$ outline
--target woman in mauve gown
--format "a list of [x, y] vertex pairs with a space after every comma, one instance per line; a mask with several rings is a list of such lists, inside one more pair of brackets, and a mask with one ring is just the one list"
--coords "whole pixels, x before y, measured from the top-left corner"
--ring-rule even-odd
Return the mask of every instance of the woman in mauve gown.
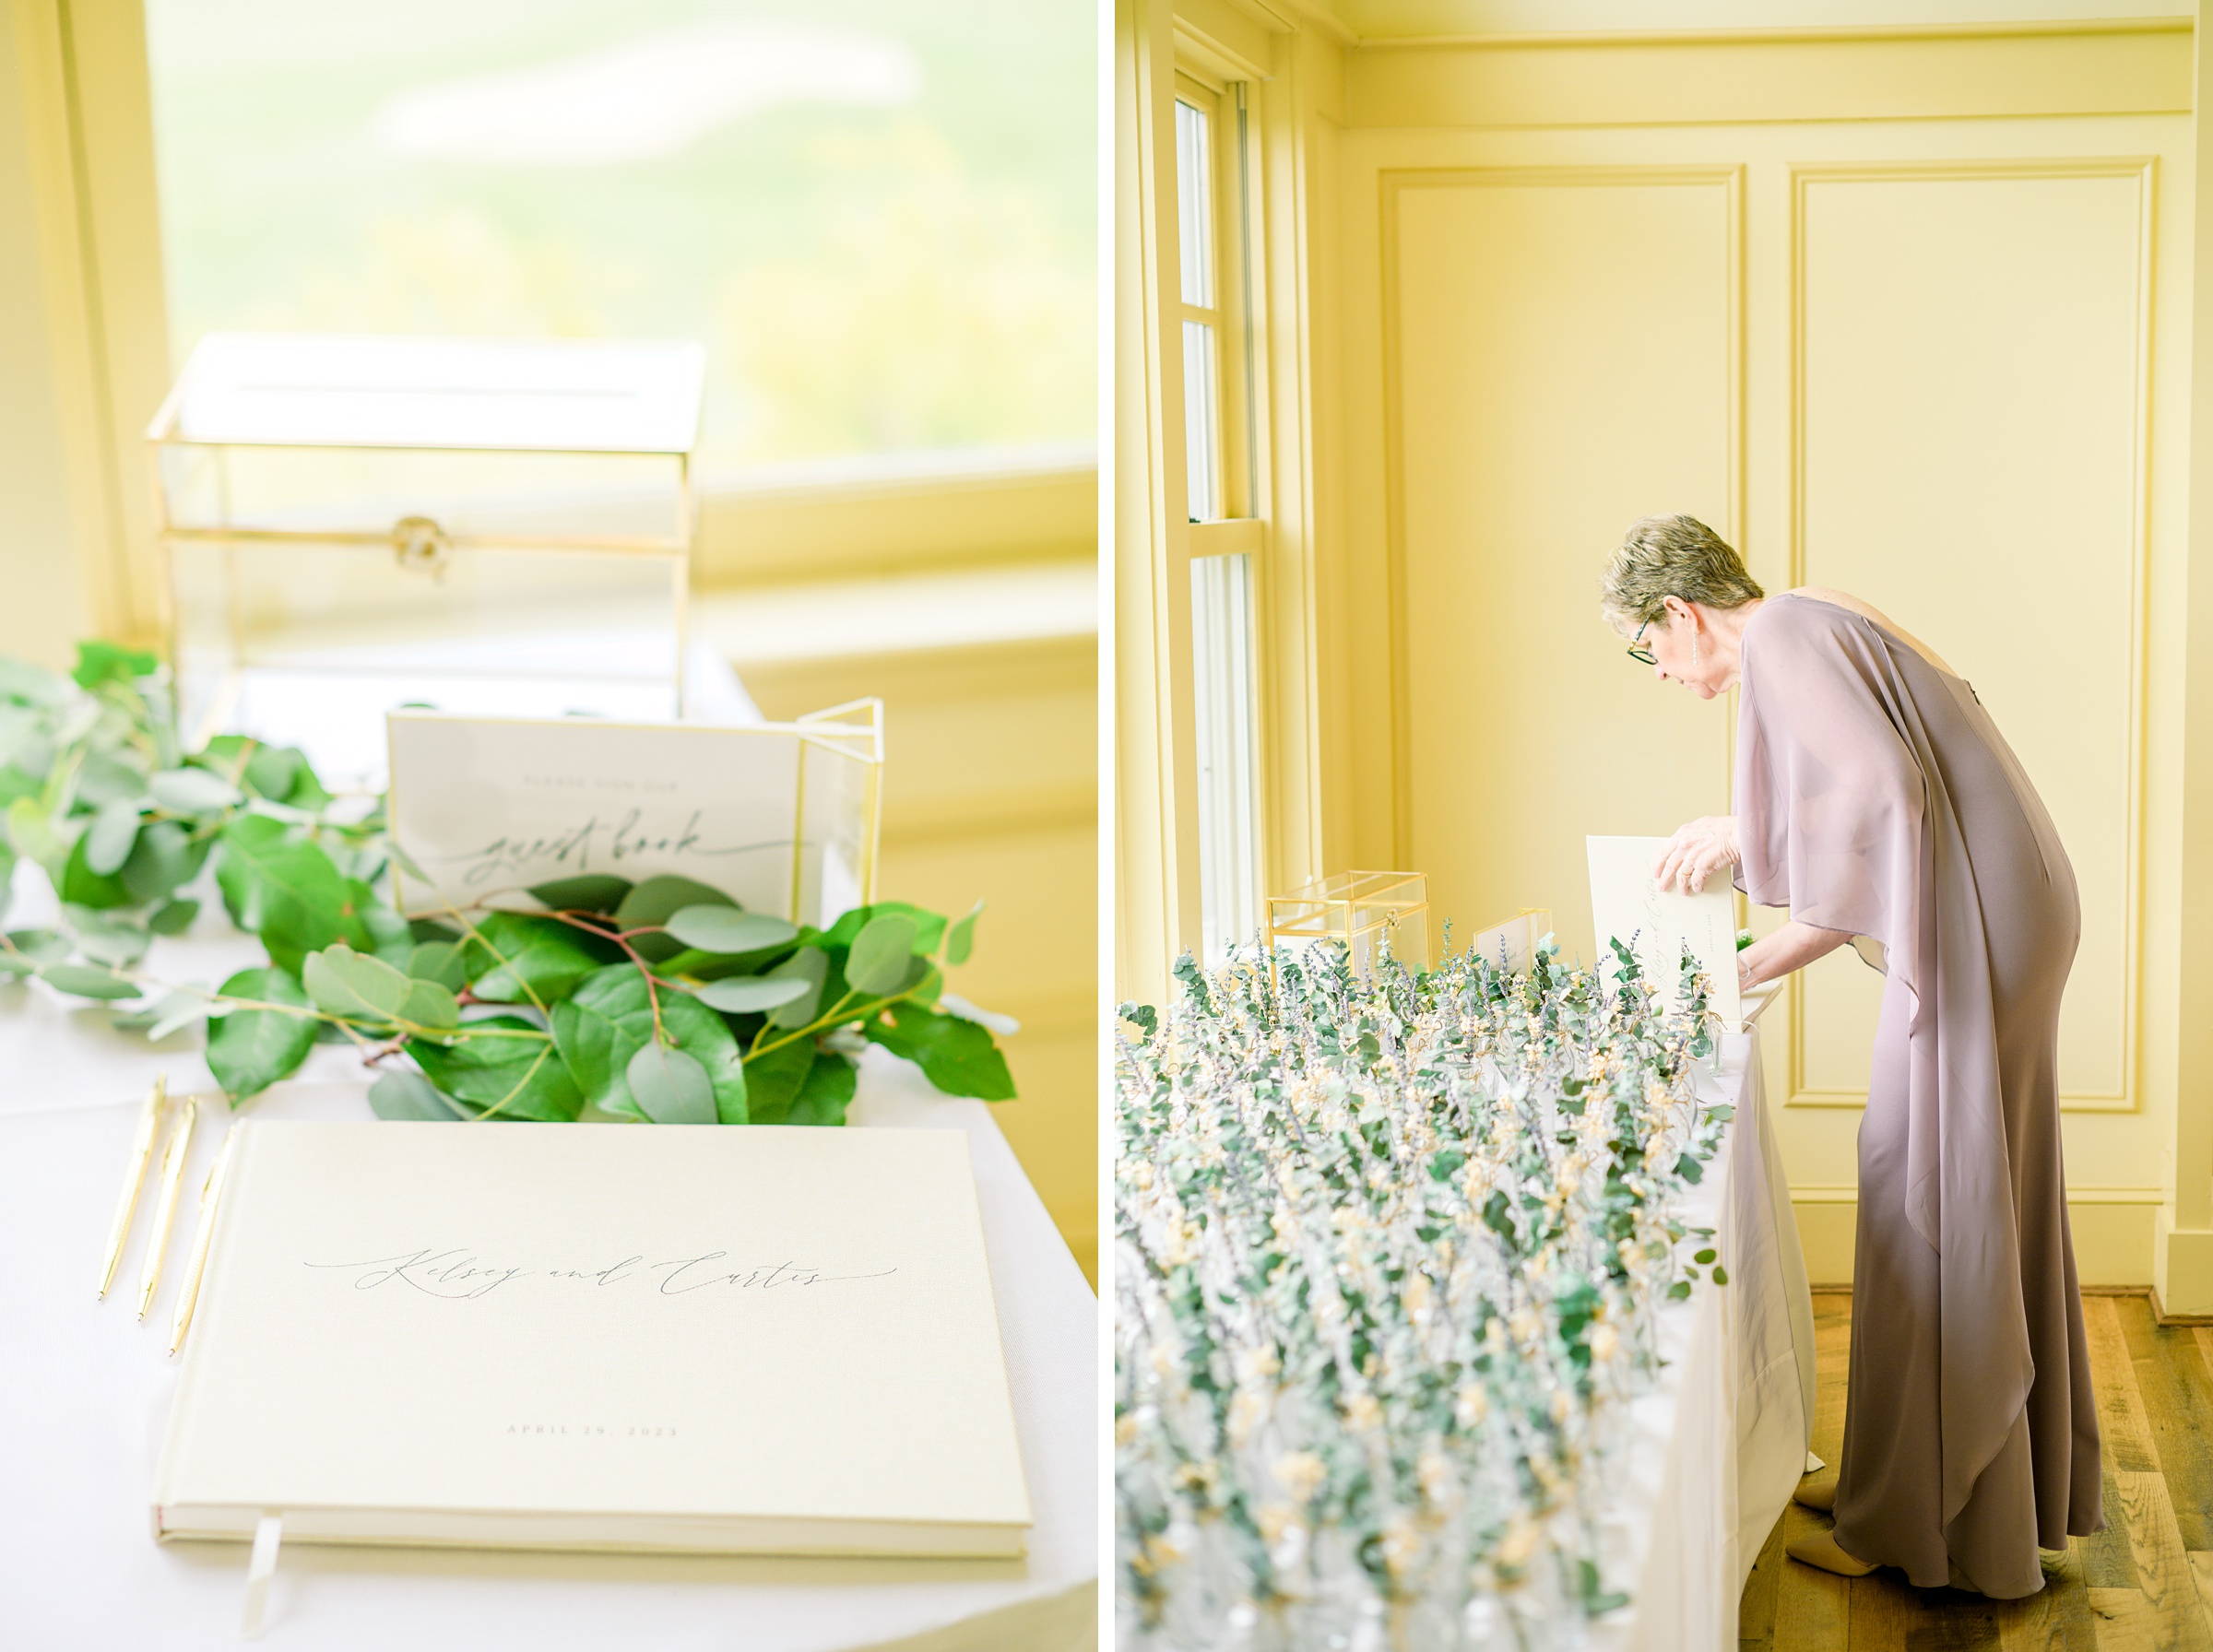
[[1952, 1586], [2015, 1599], [2043, 1586], [2038, 1552], [2101, 1529], [2099, 1435], [2065, 1197], [2056, 1077], [2057, 1018], [2080, 926], [2077, 883], [2045, 808], [1972, 689], [1925, 646], [1854, 596], [1810, 586], [1767, 599], [1733, 549], [1690, 516], [1640, 520], [1607, 565], [1601, 610], [1655, 674], [1709, 700], [1741, 683], [1734, 815], [1682, 826], [1654, 869], [1661, 882], [1696, 890], [1725, 866], [1755, 903], [1789, 908], [1790, 922], [1738, 955], [1746, 985], [1774, 980], [1849, 942], [1887, 976], [1862, 1127], [1847, 1419], [1839, 1476], [1801, 1485], [1797, 1501], [1835, 1514], [1833, 1531], [1789, 1545], [1792, 1558], [1849, 1576], [1895, 1565], [1917, 1587]]

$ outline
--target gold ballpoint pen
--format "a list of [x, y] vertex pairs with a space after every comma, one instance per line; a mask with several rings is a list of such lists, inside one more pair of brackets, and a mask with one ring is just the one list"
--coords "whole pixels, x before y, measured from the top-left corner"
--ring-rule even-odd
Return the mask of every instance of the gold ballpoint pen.
[[166, 1075], [157, 1076], [143, 1103], [128, 1171], [117, 1203], [106, 1247], [98, 1297], [104, 1300], [124, 1250], [143, 1185], [166, 1101]]
[[228, 1163], [238, 1137], [238, 1123], [234, 1120], [227, 1130], [217, 1159], [203, 1186], [195, 1237], [172, 1319], [172, 1329], [169, 1353], [173, 1356], [181, 1347], [196, 1306]]
[[142, 1276], [137, 1317], [143, 1321], [158, 1285], [175, 1210], [183, 1173], [196, 1122], [199, 1101], [195, 1096], [184, 1099], [183, 1115], [172, 1130], [162, 1161], [161, 1183]]

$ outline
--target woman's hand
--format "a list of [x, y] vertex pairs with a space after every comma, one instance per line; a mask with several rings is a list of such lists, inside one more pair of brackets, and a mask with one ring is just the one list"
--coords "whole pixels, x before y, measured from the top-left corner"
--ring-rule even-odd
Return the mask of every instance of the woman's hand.
[[1705, 817], [1679, 827], [1655, 863], [1653, 876], [1660, 888], [1701, 892], [1710, 875], [1724, 867], [1734, 867], [1741, 860], [1735, 820], [1732, 817]]
[[1848, 933], [1793, 920], [1737, 953], [1740, 991], [1760, 985], [1792, 973], [1847, 944], [1852, 938]]

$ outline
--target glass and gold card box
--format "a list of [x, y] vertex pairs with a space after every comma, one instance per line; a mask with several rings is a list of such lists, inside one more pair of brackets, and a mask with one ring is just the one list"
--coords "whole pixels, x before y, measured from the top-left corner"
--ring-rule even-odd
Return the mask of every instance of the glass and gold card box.
[[1368, 974], [1384, 951], [1410, 970], [1430, 966], [1426, 874], [1391, 871], [1346, 871], [1314, 879], [1292, 893], [1268, 900], [1268, 938], [1271, 953], [1278, 947], [1303, 947], [1328, 940], [1344, 949], [1355, 973]]
[[148, 431], [181, 716], [192, 737], [232, 730], [305, 748], [346, 778], [351, 754], [381, 759], [384, 712], [407, 703], [478, 715], [594, 715], [648, 721], [680, 714], [684, 618], [695, 509], [692, 469], [705, 363], [697, 344], [219, 334], [202, 340]]

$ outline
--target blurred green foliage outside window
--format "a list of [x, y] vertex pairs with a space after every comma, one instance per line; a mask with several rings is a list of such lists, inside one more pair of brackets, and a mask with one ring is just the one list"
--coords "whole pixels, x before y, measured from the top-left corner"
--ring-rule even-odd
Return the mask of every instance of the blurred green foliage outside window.
[[1096, 435], [1096, 8], [1083, 0], [147, 0], [172, 335], [177, 363], [211, 329], [702, 338], [709, 349], [704, 475], [822, 457], [1093, 442]]

